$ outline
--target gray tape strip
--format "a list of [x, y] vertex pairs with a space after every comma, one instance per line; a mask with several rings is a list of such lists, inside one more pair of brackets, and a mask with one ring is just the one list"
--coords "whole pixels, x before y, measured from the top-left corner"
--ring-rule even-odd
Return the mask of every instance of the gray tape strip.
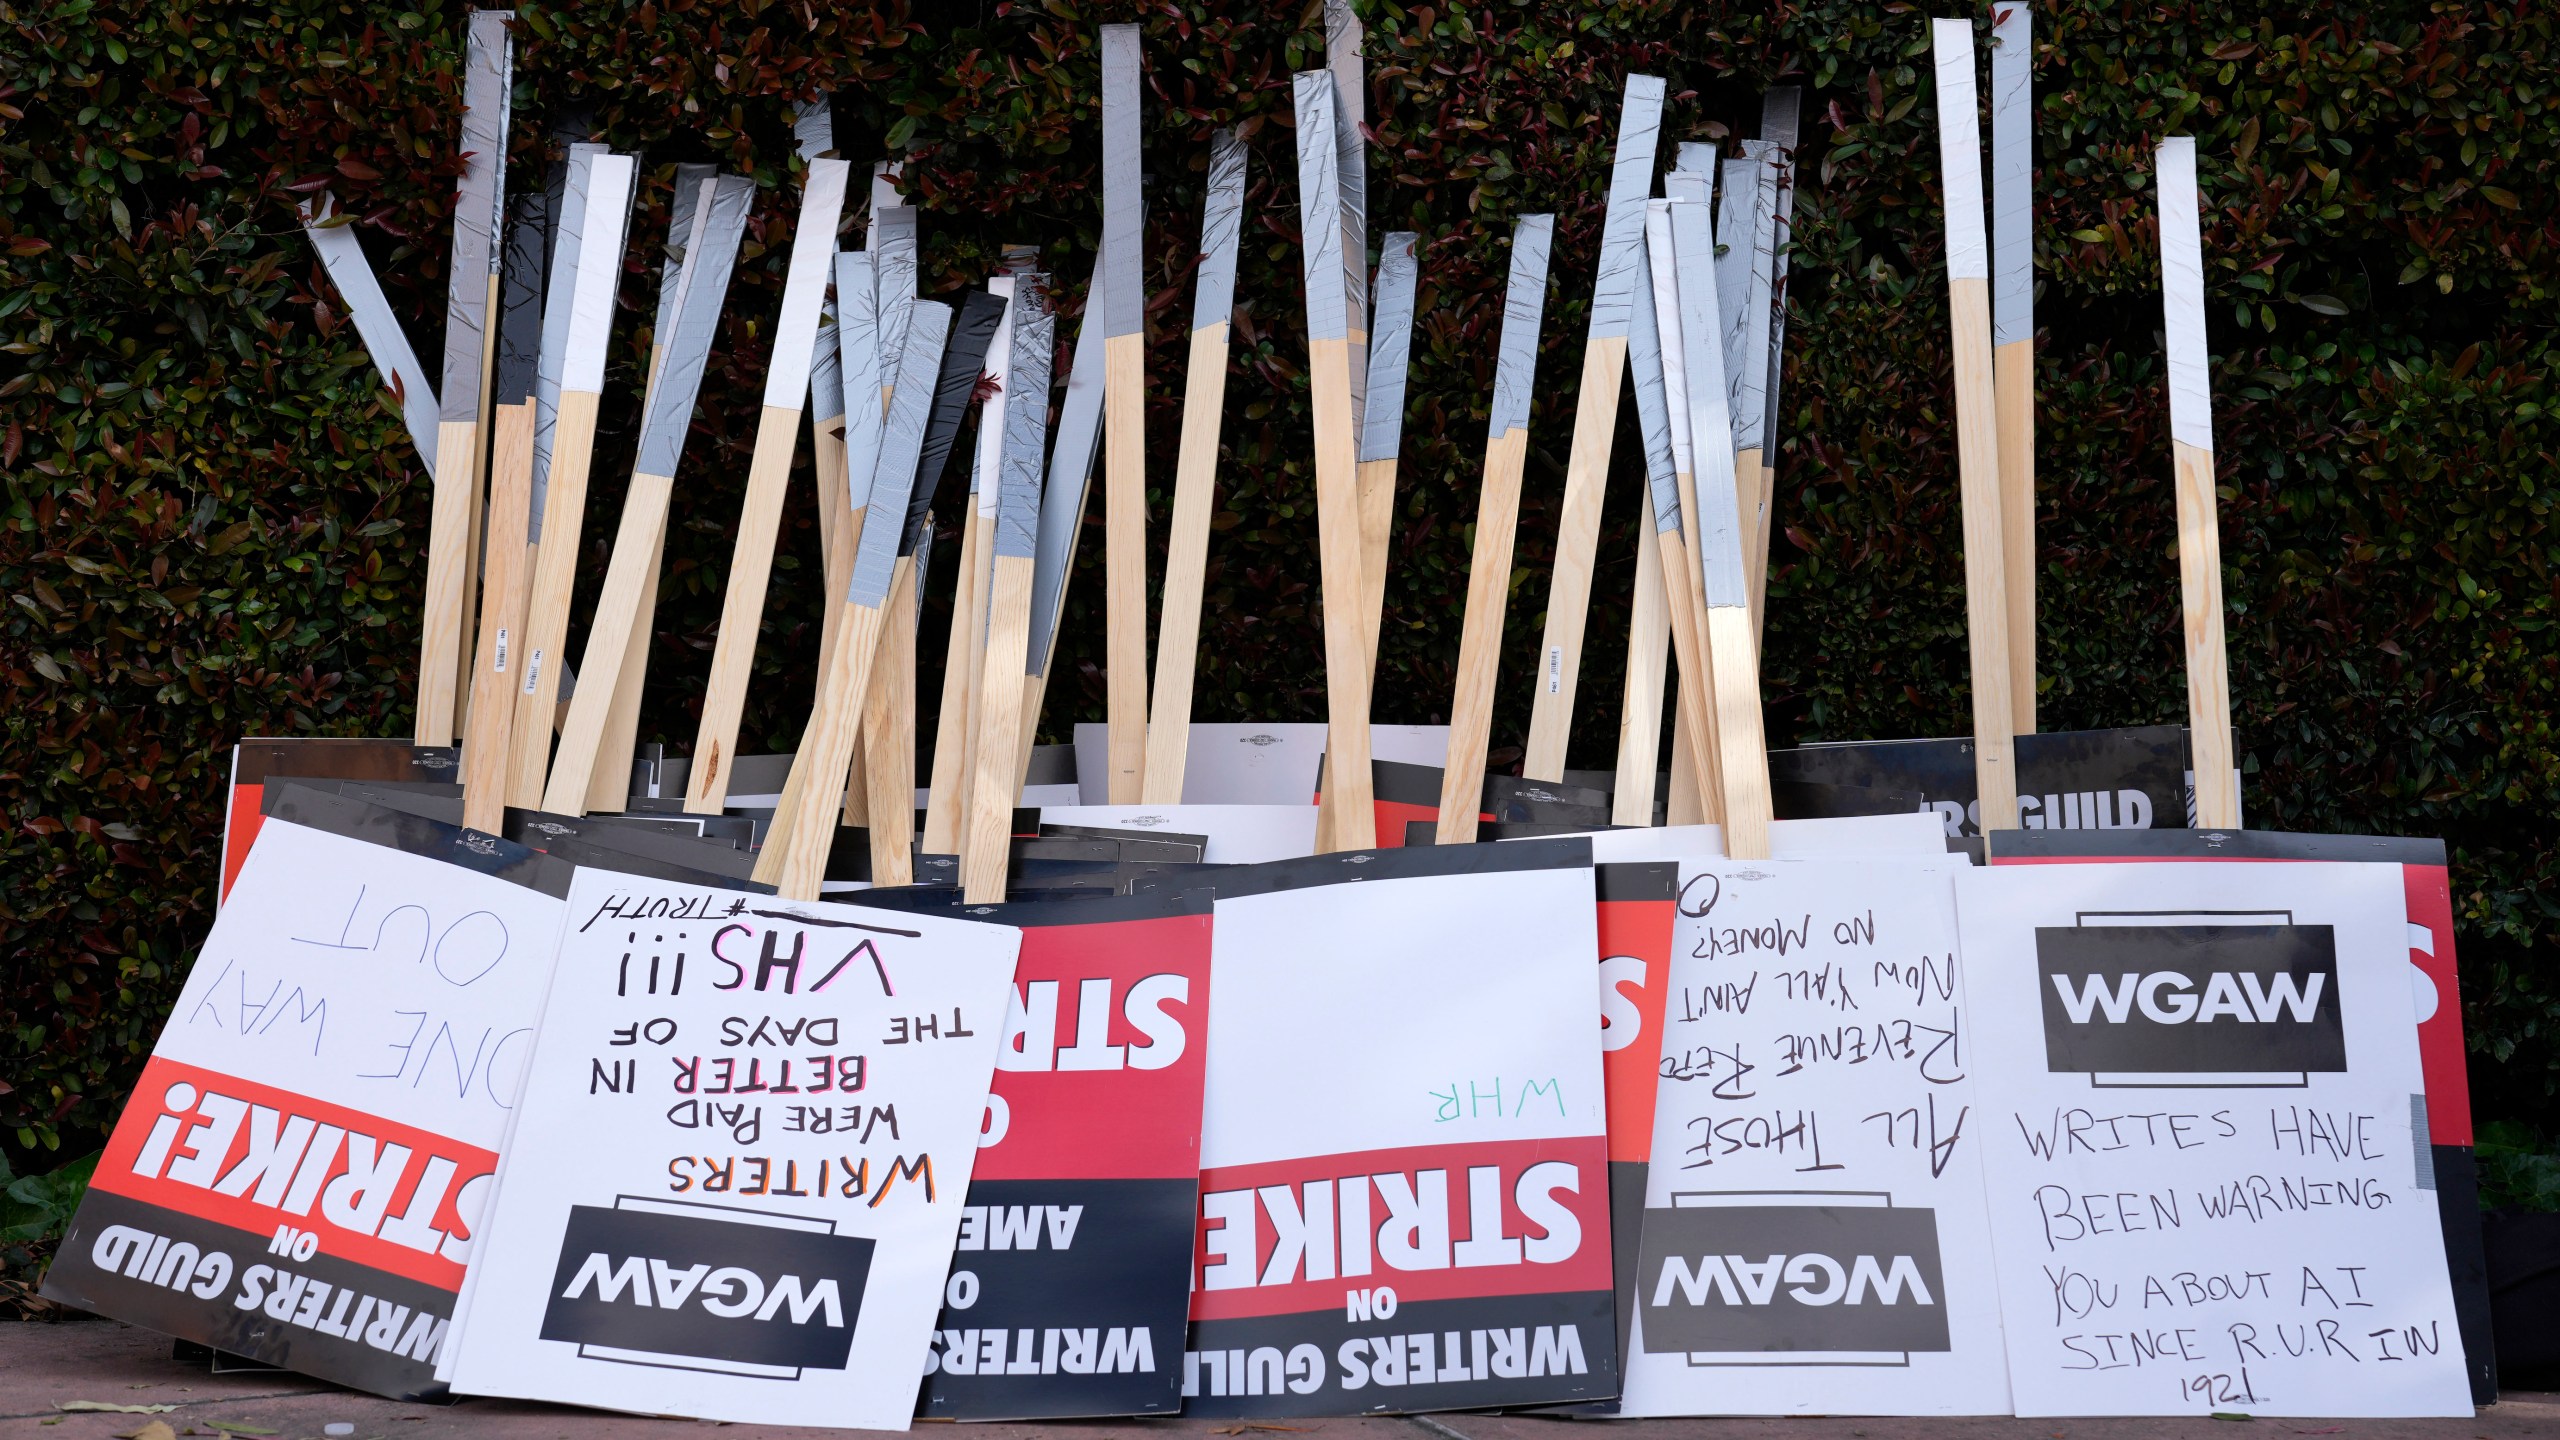
[[1211, 141], [1199, 264], [1192, 321], [1193, 331], [1231, 322], [1247, 173], [1247, 148], [1236, 130], [1229, 128], [1214, 132]]
[[[1344, 270], [1345, 334], [1358, 339], [1369, 335], [1368, 298], [1366, 144], [1361, 128], [1365, 120], [1364, 28], [1347, 0], [1327, 0], [1325, 14], [1327, 38], [1327, 71], [1332, 78], [1335, 113], [1336, 176], [1343, 233], [1340, 255]], [[1349, 354], [1352, 423], [1356, 434], [1364, 426], [1368, 390], [1366, 350], [1356, 345]]]
[[907, 343], [901, 358], [869, 496], [871, 507], [857, 551], [847, 597], [850, 602], [877, 609], [885, 600], [896, 562], [907, 536], [903, 522], [914, 486], [944, 342], [953, 317], [949, 305], [919, 300], [912, 305]]
[[[1086, 503], [1087, 488], [1099, 445], [1104, 353], [1096, 298], [1089, 289], [1043, 491], [1037, 541], [1028, 673], [1044, 676], [1062, 614], [1065, 585]], [[1097, 258], [1096, 285], [1103, 268]]]
[[2177, 135], [2161, 142], [2156, 160], [2171, 431], [2173, 440], [2209, 452], [2213, 444], [2209, 354], [2200, 235], [2200, 198], [2193, 138]]
[[2033, 60], [2030, 11], [2024, 0], [2003, 0], [1993, 6], [1991, 228], [1994, 344], [2003, 345], [2032, 338], [2033, 245], [2032, 208], [2034, 121], [2031, 92]]
[[1787, 289], [1792, 248], [1792, 209], [1798, 172], [1795, 163], [1801, 108], [1801, 92], [1794, 87], [1777, 87], [1764, 98], [1762, 138], [1776, 148], [1779, 157], [1774, 212], [1775, 249], [1768, 354], [1762, 378], [1765, 398], [1761, 436], [1764, 449], [1773, 455], [1780, 441], [1779, 410], [1787, 304]]
[[1004, 429], [997, 474], [998, 499], [993, 549], [998, 557], [1027, 558], [1036, 556], [1051, 377], [1054, 362], [1055, 320], [1047, 308], [1044, 276], [1027, 274], [1017, 278], [1006, 375], [1014, 401], [1003, 408]]
[[1757, 181], [1757, 164], [1746, 158], [1731, 158], [1720, 165], [1721, 194], [1714, 233], [1717, 250], [1714, 265], [1722, 339], [1722, 366], [1730, 411], [1738, 417], [1743, 411], [1743, 392], [1755, 367], [1747, 350], [1747, 322], [1752, 281], [1753, 238], [1757, 228], [1761, 194]]
[[1103, 287], [1106, 336], [1115, 338], [1143, 332], [1143, 209], [1141, 158], [1140, 33], [1137, 25], [1107, 25], [1102, 28], [1102, 71], [1104, 219], [1100, 258], [1107, 267]]
[[1549, 214], [1530, 214], [1517, 219], [1512, 240], [1512, 253], [1488, 428], [1489, 443], [1527, 425], [1534, 392], [1536, 362], [1545, 297], [1554, 217]]
[[1690, 173], [1712, 175], [1716, 158], [1716, 146], [1710, 142], [1683, 141], [1677, 145], [1672, 174]]
[[1747, 141], [1739, 148], [1751, 166], [1751, 183], [1758, 189], [1752, 219], [1749, 284], [1742, 321], [1742, 342], [1747, 368], [1743, 384], [1734, 391], [1733, 412], [1739, 450], [1764, 449], [1771, 324], [1774, 302], [1778, 152], [1765, 142]]
[[1335, 133], [1338, 117], [1332, 77], [1327, 71], [1298, 72], [1293, 81], [1307, 319], [1310, 341], [1347, 339], [1350, 330], [1342, 255], [1343, 223], [1338, 167], [1340, 158]]
[[1669, 200], [1648, 201], [1646, 231], [1651, 307], [1657, 325], [1673, 471], [1694, 474], [1686, 388], [1685, 350], [1678, 300], [1677, 267], [1669, 220]]
[[663, 337], [673, 320], [682, 285], [686, 253], [696, 229], [695, 222], [705, 184], [717, 179], [717, 166], [687, 163], [675, 166], [664, 266], [653, 326], [653, 344], [663, 344]]
[[846, 476], [852, 510], [861, 511], [866, 507], [881, 442], [884, 416], [878, 397], [881, 389], [872, 256], [859, 252], [839, 252], [836, 258], [836, 289], [839, 297], [838, 334], [844, 393], [856, 400], [845, 408]]
[[1018, 276], [1010, 272], [990, 277], [986, 289], [1007, 303], [986, 355], [982, 385], [986, 395], [979, 403], [980, 412], [974, 436], [974, 448], [968, 482], [976, 516], [990, 521], [999, 509], [1004, 415], [1011, 385], [1009, 368]]
[[1712, 261], [1714, 246], [1705, 201], [1675, 199], [1670, 207], [1685, 354], [1700, 535], [1698, 563], [1706, 605], [1733, 606], [1748, 604], [1740, 538], [1734, 443], [1725, 368], [1724, 322], [1721, 313], [1722, 279]]
[[493, 379], [493, 405], [523, 405], [534, 398], [542, 350], [545, 237], [552, 202], [546, 191], [534, 190], [517, 195], [510, 206], [501, 276], [496, 373]]
[[[836, 319], [837, 303], [831, 291], [822, 308], [813, 346], [809, 376], [809, 413], [822, 426], [839, 420], [845, 414], [840, 356], [841, 346]], [[832, 95], [823, 94], [800, 108], [795, 117], [795, 137], [799, 154], [805, 161], [828, 157], [835, 149], [832, 119]], [[840, 204], [850, 210], [852, 200], [849, 193]]]
[[1644, 203], [1651, 194], [1665, 82], [1657, 77], [1638, 74], [1627, 77], [1588, 332], [1591, 339], [1627, 336], [1631, 325], [1633, 301], [1643, 284], [1640, 245]]
[[504, 152], [508, 129], [508, 81], [511, 41], [506, 27], [513, 11], [480, 10], [469, 13], [463, 81], [464, 106], [459, 147], [465, 157], [455, 205], [440, 412], [443, 421], [474, 421], [478, 415], [489, 278], [497, 259], [496, 242], [504, 191]]
[[2410, 1098], [2411, 1141], [2415, 1164], [2414, 1183], [2417, 1188], [2430, 1191], [2437, 1189], [2437, 1180], [2432, 1158], [2432, 1145], [2426, 1098], [2423, 1093], [2411, 1093]]
[[1989, 279], [1989, 268], [1981, 170], [1980, 120], [1973, 54], [1973, 22], [1972, 18], [1932, 20], [1932, 44], [1943, 189], [1948, 273], [1950, 279]]
[[529, 542], [540, 543], [559, 400], [563, 387], [580, 265], [581, 240], [594, 161], [607, 150], [602, 144], [576, 143], [569, 148], [549, 270], [535, 392], [536, 417]]
[[1661, 347], [1662, 341], [1651, 293], [1651, 269], [1644, 227], [1637, 229], [1638, 256], [1646, 283], [1630, 310], [1629, 359], [1647, 475], [1657, 529], [1678, 527], [1678, 493], [1670, 435], [1667, 392]]
[[840, 159], [820, 159], [809, 162], [777, 319], [763, 403], [768, 408], [799, 408], [811, 385], [810, 369], [848, 180], [851, 167]]
[[685, 264], [678, 313], [663, 345], [658, 381], [653, 390], [635, 461], [635, 473], [674, 477], [722, 309], [755, 187], [746, 177], [723, 176], [716, 179], [698, 220]]
[[1399, 455], [1418, 281], [1417, 236], [1410, 232], [1392, 232], [1382, 239], [1370, 336], [1369, 361], [1358, 458], [1362, 461], [1395, 460]]
[[800, 158], [808, 160], [824, 157], [835, 149], [832, 101], [832, 92], [822, 92], [816, 99], [795, 106], [794, 127], [796, 151]]
[[917, 527], [923, 522], [945, 470], [970, 398], [983, 372], [985, 360], [996, 329], [1008, 306], [1006, 301], [986, 292], [968, 292], [946, 335], [927, 428], [906, 519], [909, 538], [901, 553], [911, 553]]
[[917, 292], [917, 212], [911, 207], [901, 205], [875, 210], [870, 242], [876, 298], [876, 323], [883, 375], [894, 377], [901, 373], [908, 317]]
[[334, 198], [325, 193], [303, 203], [302, 214], [306, 233], [336, 289], [386, 389], [397, 395], [404, 422], [422, 462], [432, 471], [436, 458], [439, 412], [436, 392], [380, 287], [351, 225], [324, 226], [321, 222], [335, 215]]

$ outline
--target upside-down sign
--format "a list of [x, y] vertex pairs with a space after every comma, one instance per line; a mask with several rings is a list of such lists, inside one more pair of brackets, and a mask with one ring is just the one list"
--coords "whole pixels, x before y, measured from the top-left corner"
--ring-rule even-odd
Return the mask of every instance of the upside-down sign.
[[1578, 1401], [1615, 1393], [1617, 1339], [1613, 1308], [1593, 884], [1586, 840], [1335, 854], [1218, 874], [1192, 1351], [1184, 1357], [1185, 1415], [1258, 1416], [1388, 1412]]

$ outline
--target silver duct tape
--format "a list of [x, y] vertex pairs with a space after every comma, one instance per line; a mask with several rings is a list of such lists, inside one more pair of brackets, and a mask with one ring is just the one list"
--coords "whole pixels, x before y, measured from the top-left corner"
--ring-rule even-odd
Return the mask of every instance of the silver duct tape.
[[1938, 124], [1944, 197], [1948, 275], [1952, 279], [1989, 279], [1989, 265], [1982, 183], [1979, 103], [1974, 68], [1973, 19], [1932, 20], [1932, 45], [1937, 91]]
[[1758, 362], [1747, 348], [1754, 239], [1762, 196], [1757, 181], [1757, 165], [1746, 157], [1725, 160], [1720, 168], [1722, 191], [1716, 218], [1714, 271], [1722, 338], [1722, 365], [1730, 413], [1737, 417], [1744, 413], [1743, 389], [1750, 384]]
[[[822, 305], [809, 369], [809, 412], [822, 426], [838, 421], [845, 414], [840, 353], [842, 343], [837, 333], [836, 310], [830, 275], [829, 296]], [[795, 115], [795, 140], [798, 153], [804, 161], [829, 157], [835, 149], [831, 95], [824, 94], [802, 106]], [[828, 248], [831, 255], [835, 247], [832, 236]], [[849, 193], [841, 203], [850, 206]], [[842, 229], [841, 212], [837, 231]]]
[[1679, 289], [1694, 455], [1700, 538], [1697, 566], [1708, 606], [1742, 606], [1749, 602], [1743, 565], [1729, 390], [1725, 380], [1721, 286], [1712, 263], [1714, 244], [1704, 200], [1673, 200], [1669, 210]]
[[1199, 265], [1192, 318], [1193, 332], [1231, 322], [1247, 175], [1247, 147], [1233, 128], [1217, 130], [1211, 140]]
[[809, 391], [814, 347], [850, 171], [848, 163], [837, 158], [809, 161], [776, 327], [763, 402], [765, 407], [798, 409]]
[[1990, 224], [1994, 344], [2003, 345], [2032, 339], [2033, 261], [2032, 223], [2034, 122], [2032, 95], [2033, 53], [2031, 15], [2025, 0], [2003, 0], [1993, 6], [1991, 215]]
[[1104, 221], [1100, 256], [1107, 269], [1102, 289], [1106, 337], [1141, 334], [1143, 326], [1143, 210], [1141, 146], [1140, 34], [1137, 25], [1106, 25], [1102, 31], [1102, 83], [1104, 190]]
[[982, 375], [993, 336], [1009, 304], [987, 291], [966, 293], [946, 334], [915, 485], [906, 518], [909, 537], [905, 554], [913, 549], [945, 470], [971, 397]]
[[534, 399], [542, 351], [545, 240], [551, 212], [551, 198], [545, 190], [532, 190], [517, 195], [511, 203], [502, 264], [496, 353], [497, 365], [491, 393], [494, 405], [524, 404]]
[[1794, 87], [1777, 87], [1764, 96], [1762, 139], [1777, 148], [1778, 160], [1773, 229], [1776, 245], [1774, 262], [1768, 357], [1763, 374], [1766, 399], [1761, 436], [1765, 449], [1774, 452], [1779, 442], [1778, 418], [1792, 240], [1792, 209], [1797, 172], [1795, 164], [1801, 109], [1801, 92]]
[[918, 213], [911, 207], [900, 205], [875, 209], [870, 239], [876, 300], [876, 323], [883, 375], [893, 377], [901, 373], [904, 342], [917, 290]]
[[987, 291], [1008, 303], [988, 348], [984, 368], [986, 396], [981, 402], [968, 488], [981, 519], [993, 519], [998, 510], [1003, 439], [1011, 385], [1010, 354], [1017, 307], [1012, 303], [1017, 289], [1017, 276], [1001, 275], [989, 279]]
[[1307, 320], [1310, 341], [1347, 340], [1350, 320], [1345, 286], [1347, 274], [1342, 257], [1343, 222], [1338, 171], [1340, 157], [1335, 134], [1339, 117], [1332, 76], [1324, 70], [1298, 72], [1293, 82]]
[[1671, 444], [1661, 334], [1651, 297], [1650, 266], [1645, 227], [1639, 226], [1637, 237], [1639, 262], [1644, 266], [1646, 289], [1631, 308], [1628, 356], [1649, 487], [1658, 529], [1667, 521], [1672, 528], [1678, 525], [1677, 485]]
[[1718, 150], [1712, 142], [1688, 142], [1678, 143], [1672, 174], [1703, 174], [1712, 175]]
[[814, 99], [796, 106], [794, 114], [795, 151], [803, 160], [812, 160], [826, 156], [835, 149], [832, 100], [832, 93], [822, 93]]
[[[607, 154], [592, 158], [581, 225], [577, 272], [562, 359], [561, 390], [601, 393], [607, 350], [637, 186], [637, 157]], [[670, 308], [681, 269], [671, 250], [662, 290], [662, 311]]]
[[303, 203], [302, 216], [306, 234], [323, 264], [385, 387], [398, 398], [404, 423], [422, 461], [431, 472], [435, 464], [440, 410], [435, 390], [378, 283], [351, 225], [324, 225], [335, 213], [334, 198], [325, 193]]
[[1372, 313], [1365, 402], [1362, 414], [1358, 457], [1362, 462], [1397, 459], [1400, 449], [1418, 279], [1417, 236], [1410, 232], [1394, 232], [1383, 237]]
[[746, 177], [721, 176], [704, 199], [686, 259], [677, 314], [663, 343], [658, 381], [651, 396], [635, 462], [636, 472], [673, 478], [676, 471], [756, 186]]
[[[716, 165], [687, 163], [675, 166], [664, 264], [652, 335], [661, 338], [672, 323], [681, 290], [686, 253], [695, 232], [695, 222], [704, 186], [718, 177]], [[663, 343], [653, 337], [653, 344]]]
[[569, 146], [548, 277], [535, 391], [535, 431], [529, 533], [529, 541], [538, 544], [547, 503], [548, 478], [580, 274], [580, 249], [594, 161], [608, 151], [605, 145], [579, 142]]
[[1648, 201], [1646, 224], [1646, 244], [1653, 313], [1657, 329], [1674, 472], [1694, 474], [1686, 388], [1685, 348], [1678, 301], [1677, 270], [1667, 200]]
[[[1036, 548], [1031, 638], [1027, 662], [1028, 674], [1044, 675], [1062, 613], [1066, 579], [1086, 504], [1087, 490], [1099, 444], [1103, 382], [1103, 348], [1098, 297], [1089, 289], [1043, 491]], [[1097, 257], [1094, 287], [1098, 289], [1104, 267]]]
[[1534, 394], [1535, 371], [1548, 275], [1554, 217], [1548, 213], [1521, 216], [1516, 223], [1488, 429], [1490, 441], [1498, 441], [1510, 431], [1526, 427]]
[[2193, 138], [2178, 135], [2162, 141], [2157, 156], [2165, 329], [2172, 438], [2179, 443], [2209, 452], [2213, 446], [2209, 356], [2200, 227], [2200, 195]]
[[1751, 167], [1750, 181], [1757, 189], [1751, 234], [1749, 284], [1742, 321], [1742, 342], [1747, 364], [1745, 383], [1734, 390], [1733, 415], [1740, 450], [1765, 449], [1775, 289], [1778, 175], [1781, 156], [1774, 146], [1758, 141], [1746, 141], [1739, 148]]
[[1642, 282], [1641, 235], [1645, 200], [1651, 195], [1665, 83], [1661, 78], [1638, 74], [1627, 77], [1588, 332], [1592, 340], [1629, 335], [1634, 299]]
[[469, 12], [463, 80], [464, 102], [460, 144], [465, 166], [458, 184], [451, 255], [440, 415], [446, 421], [466, 422], [478, 419], [489, 280], [497, 260], [496, 235], [502, 215], [511, 41], [507, 28], [513, 11], [481, 10]]
[[902, 175], [902, 161], [884, 160], [873, 163], [869, 196], [870, 208], [875, 215], [882, 210], [902, 207], [904, 203], [898, 183]]
[[881, 384], [872, 255], [859, 252], [840, 252], [836, 257], [836, 288], [839, 299], [838, 336], [844, 393], [854, 400], [845, 408], [845, 477], [853, 511], [865, 509], [882, 438], [884, 415], [878, 398]]
[[913, 302], [907, 342], [902, 353], [869, 494], [870, 506], [848, 587], [848, 601], [875, 609], [885, 601], [897, 558], [906, 539], [904, 520], [915, 482], [945, 340], [954, 316], [950, 306], [930, 301]]
[[[1332, 78], [1335, 107], [1336, 181], [1340, 196], [1346, 333], [1357, 338], [1369, 334], [1368, 299], [1369, 294], [1365, 120], [1364, 28], [1346, 0], [1329, 0], [1326, 7], [1327, 71]], [[1368, 389], [1366, 352], [1356, 346], [1350, 355], [1352, 421], [1356, 433], [1364, 423]]]
[[1055, 317], [1048, 312], [1042, 276], [1021, 276], [1014, 299], [1010, 353], [1006, 361], [1008, 381], [1020, 403], [1008, 403], [1003, 412], [1003, 438], [997, 476], [998, 503], [993, 534], [993, 550], [998, 557], [1033, 558], [1037, 552], [1050, 385], [1054, 361]]

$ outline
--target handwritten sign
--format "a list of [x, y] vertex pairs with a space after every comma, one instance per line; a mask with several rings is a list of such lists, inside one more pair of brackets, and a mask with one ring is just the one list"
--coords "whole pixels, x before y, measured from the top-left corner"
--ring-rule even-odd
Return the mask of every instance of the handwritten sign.
[[1189, 1293], [1210, 981], [1211, 902], [1195, 896], [1090, 899], [969, 908], [959, 913], [1020, 927], [1022, 942], [982, 1139], [926, 1371], [924, 1415], [952, 1419], [1045, 1418], [1176, 1413]]
[[1983, 1146], [2018, 1414], [2405, 1416], [2471, 1414], [2426, 1145], [2401, 876], [2393, 865], [2160, 863], [2003, 867], [1960, 874], [1957, 893], [1978, 1029], [2006, 1040], [1975, 1055]]
[[262, 826], [108, 1145], [44, 1287], [49, 1297], [324, 1379], [400, 1398], [440, 1393], [432, 1371], [482, 1228], [484, 1204], [549, 974], [562, 904], [532, 889], [411, 854], [276, 820]]
[[968, 1189], [1020, 936], [1006, 928], [582, 871], [569, 893], [554, 986], [540, 1023], [480, 1265], [474, 1265], [450, 1375], [456, 1390], [739, 1422], [906, 1428]]
[[1617, 1390], [1599, 1017], [1594, 885], [1586, 841], [1397, 849], [1313, 857], [1218, 876], [1191, 1351], [1184, 1356], [1185, 1417], [1329, 1415], [1588, 1401]]
[[1961, 859], [1939, 857], [1812, 861], [1693, 861], [1684, 865], [1637, 1283], [1637, 1322], [1623, 1409], [1633, 1415], [1713, 1413], [1984, 1414], [2008, 1410], [1999, 1308], [1979, 1166], [1980, 1116], [1971, 1081], [1977, 1027], [1969, 1021], [1948, 872]]

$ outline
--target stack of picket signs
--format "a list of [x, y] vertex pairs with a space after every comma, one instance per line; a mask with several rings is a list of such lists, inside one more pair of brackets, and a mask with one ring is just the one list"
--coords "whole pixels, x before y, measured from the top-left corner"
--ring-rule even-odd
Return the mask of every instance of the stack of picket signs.
[[[911, 1418], [1307, 1417], [1497, 1407], [1575, 1414], [2455, 1414], [2493, 1395], [2445, 857], [2439, 842], [2240, 830], [2221, 632], [2193, 153], [2173, 138], [2159, 153], [2190, 724], [2042, 735], [2034, 724], [2030, 55], [2023, 5], [1994, 15], [1992, 219], [1984, 219], [1971, 20], [1936, 25], [1976, 729], [1964, 739], [1766, 749], [1757, 693], [1798, 96], [1772, 91], [1758, 140], [1657, 154], [1667, 87], [1627, 77], [1522, 774], [1486, 773], [1553, 217], [1515, 216], [1463, 642], [1445, 726], [1371, 723], [1420, 237], [1368, 237], [1360, 23], [1331, 0], [1325, 65], [1294, 80], [1328, 683], [1321, 724], [1189, 723], [1247, 152], [1231, 133], [1213, 145], [1152, 687], [1149, 683], [1139, 33], [1101, 33], [1104, 226], [1076, 341], [1062, 346], [1049, 278], [1013, 259], [977, 293], [917, 296], [918, 213], [884, 162], [859, 205], [823, 98], [796, 111], [802, 188], [765, 400], [698, 737], [682, 758], [634, 746], [674, 480], [746, 221], [750, 182], [677, 165], [632, 480], [573, 680], [566, 660], [584, 496], [640, 163], [574, 134], [550, 187], [506, 199], [508, 16], [474, 12], [442, 397], [428, 384], [349, 227], [315, 204], [310, 232], [437, 481], [413, 740], [249, 739], [236, 750], [217, 919], [46, 1281], [46, 1294], [233, 1354], [387, 1394], [516, 1396], [716, 1419], [903, 1428]], [[803, 745], [791, 756], [735, 753], [802, 413], [817, 460], [829, 611]], [[1649, 480], [1617, 766], [1565, 769], [1612, 434], [1630, 381]], [[1104, 470], [1108, 717], [1058, 748], [1032, 745], [1097, 451]], [[916, 628], [944, 469], [970, 457], [939, 717], [920, 775]]]

